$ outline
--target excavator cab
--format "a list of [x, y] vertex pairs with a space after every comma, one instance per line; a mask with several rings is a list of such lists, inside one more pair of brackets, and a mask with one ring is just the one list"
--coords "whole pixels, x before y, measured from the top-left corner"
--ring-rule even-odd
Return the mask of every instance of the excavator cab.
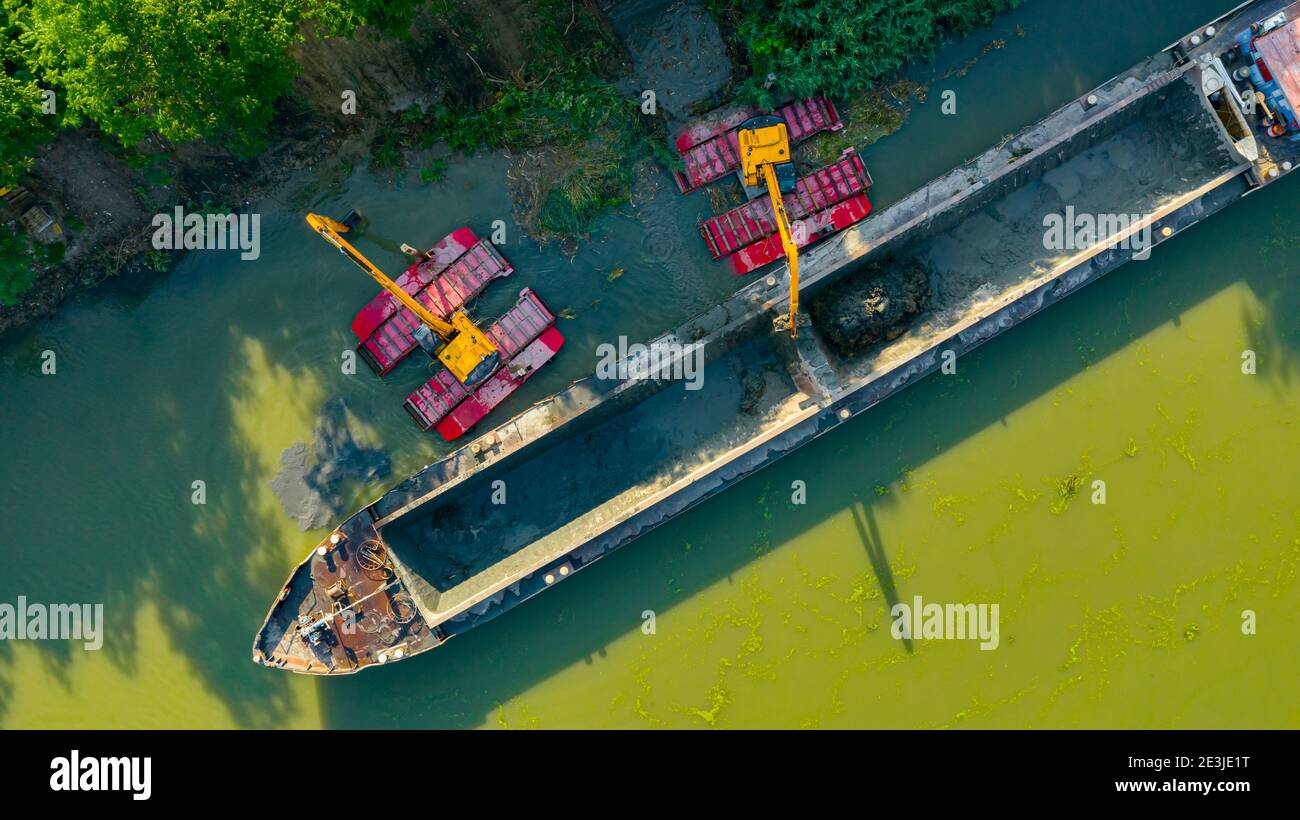
[[460, 381], [468, 387], [476, 385], [492, 374], [500, 364], [500, 354], [497, 348], [463, 311], [457, 311], [451, 318], [451, 324], [457, 332], [449, 341], [442, 343], [427, 325], [422, 325], [412, 334], [420, 347], [437, 359]]
[[773, 115], [760, 115], [745, 121], [739, 126], [738, 139], [745, 187], [756, 187], [764, 184], [762, 165], [773, 165], [779, 189], [783, 193], [793, 193], [796, 188], [797, 178], [791, 152], [787, 126], [783, 118]]
[[497, 347], [463, 310], [458, 310], [447, 321], [437, 316], [403, 290], [341, 236], [360, 223], [360, 214], [351, 210], [342, 221], [312, 213], [306, 216], [308, 224], [327, 241], [365, 271], [400, 303], [422, 321], [412, 335], [423, 350], [442, 363], [455, 378], [467, 387], [473, 387], [491, 375], [500, 364], [500, 354]]
[[778, 332], [789, 331], [792, 338], [797, 338], [799, 325], [806, 324], [807, 317], [799, 315], [799, 284], [798, 247], [784, 203], [784, 195], [796, 191], [797, 178], [792, 156], [787, 125], [783, 119], [774, 115], [759, 115], [740, 124], [737, 136], [740, 153], [742, 178], [746, 187], [766, 186], [788, 264], [790, 288], [790, 312], [774, 320], [774, 327]]

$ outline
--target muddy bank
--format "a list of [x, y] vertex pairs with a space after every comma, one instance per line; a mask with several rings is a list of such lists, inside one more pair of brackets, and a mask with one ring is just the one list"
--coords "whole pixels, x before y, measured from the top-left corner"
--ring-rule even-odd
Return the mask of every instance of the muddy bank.
[[704, 0], [625, 0], [605, 4], [610, 23], [627, 51], [630, 62], [627, 72], [616, 84], [629, 97], [640, 97], [646, 91], [654, 92], [656, 105], [671, 122], [680, 122], [698, 111], [710, 109], [725, 102], [722, 95], [732, 78], [733, 67], [720, 31]]
[[811, 300], [809, 310], [815, 325], [826, 340], [842, 355], [850, 355], [895, 338], [906, 330], [912, 319], [927, 307], [933, 294], [930, 269], [924, 262], [912, 257], [892, 257], [864, 265], [850, 275], [828, 287]]
[[[290, 203], [306, 202], [370, 162], [402, 111], [430, 111], [442, 104], [479, 105], [492, 98], [499, 86], [492, 79], [516, 75], [526, 66], [536, 22], [525, 0], [506, 0], [489, 8], [472, 0], [455, 0], [457, 13], [435, 15], [427, 9], [415, 15], [407, 36], [387, 36], [366, 27], [347, 38], [323, 37], [310, 24], [289, 52], [300, 68], [293, 94], [281, 100], [263, 151], [253, 157], [238, 157], [221, 145], [203, 142], [174, 145], [151, 139], [126, 150], [91, 126], [61, 131], [52, 143], [41, 148], [23, 184], [58, 224], [62, 237], [35, 260], [36, 283], [11, 306], [0, 306], [0, 335], [54, 312], [65, 300], [109, 278], [155, 276], [169, 269], [178, 256], [151, 248], [152, 217], [181, 205], [192, 211], [240, 210], [272, 192]], [[343, 111], [344, 91], [355, 92], [355, 114]], [[0, 222], [16, 223], [16, 216], [0, 209]], [[288, 188], [285, 182], [307, 176]], [[402, 153], [417, 146], [398, 145]]]

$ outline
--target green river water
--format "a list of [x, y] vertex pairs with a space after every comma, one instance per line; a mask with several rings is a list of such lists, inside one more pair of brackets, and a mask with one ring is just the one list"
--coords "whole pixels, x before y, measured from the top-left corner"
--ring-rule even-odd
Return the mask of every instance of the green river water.
[[[930, 378], [512, 612], [424, 656], [348, 678], [315, 680], [256, 667], [249, 661], [252, 637], [289, 570], [320, 537], [288, 519], [270, 488], [283, 449], [309, 438], [324, 401], [341, 396], [366, 439], [393, 457], [391, 477], [355, 490], [354, 509], [446, 449], [413, 428], [399, 404], [425, 371], [414, 356], [388, 379], [339, 372], [351, 317], [375, 287], [304, 227], [301, 211], [364, 208], [372, 223], [359, 245], [393, 274], [403, 265], [395, 243], [426, 244], [462, 223], [480, 229], [509, 216], [504, 157], [484, 155], [453, 163], [438, 185], [398, 184], [359, 172], [327, 195], [262, 202], [262, 259], [249, 263], [223, 252], [193, 254], [156, 282], [113, 283], [51, 320], [0, 340], [1, 600], [104, 603], [109, 635], [98, 653], [67, 642], [0, 642], [0, 727], [411, 727], [1300, 726], [1293, 684], [1299, 675], [1300, 431], [1300, 218], [1294, 181], [1259, 192], [959, 361], [957, 376]], [[864, 150], [879, 209], [1225, 10], [1226, 0], [1029, 3], [911, 72], [933, 86], [900, 133]], [[648, 338], [730, 293], [740, 282], [708, 259], [693, 227], [708, 202], [667, 190], [608, 220], [573, 261], [510, 232], [503, 250], [519, 272], [481, 300], [480, 315], [495, 316], [526, 283], [575, 317], [561, 321], [569, 346], [494, 418], [501, 420], [592, 370], [600, 341]], [[999, 603], [1002, 642], [991, 652], [970, 641], [894, 641], [879, 577], [891, 578], [901, 600]], [[937, 80], [998, 36], [1007, 39], [963, 76]], [[940, 116], [938, 90], [957, 91], [958, 115]], [[41, 351], [57, 352], [57, 374], [40, 375]], [[1256, 352], [1258, 374], [1242, 374], [1242, 351]], [[191, 504], [193, 481], [206, 482], [207, 504]], [[794, 481], [807, 483], [807, 504], [790, 503]], [[1092, 481], [1106, 482], [1106, 504], [1092, 504]], [[1256, 614], [1257, 634], [1242, 634], [1243, 611]], [[1061, 493], [1070, 476], [1084, 479], [1079, 494]], [[656, 613], [654, 635], [641, 631], [645, 610]]]

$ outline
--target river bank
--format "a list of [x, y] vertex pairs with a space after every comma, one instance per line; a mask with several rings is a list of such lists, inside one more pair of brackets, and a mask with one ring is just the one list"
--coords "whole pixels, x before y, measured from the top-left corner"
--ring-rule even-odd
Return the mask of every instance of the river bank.
[[[490, 6], [459, 0], [435, 8], [425, 3], [404, 30], [361, 29], [345, 37], [333, 36], [316, 23], [305, 24], [302, 39], [289, 50], [298, 71], [291, 95], [280, 100], [263, 150], [248, 157], [209, 140], [173, 144], [155, 136], [125, 149], [90, 123], [61, 133], [39, 153], [23, 185], [55, 222], [54, 232], [31, 244], [35, 283], [11, 305], [0, 304], [0, 335], [55, 313], [61, 305], [113, 277], [151, 281], [173, 268], [179, 255], [151, 247], [152, 217], [180, 206], [192, 212], [243, 211], [265, 197], [303, 204], [337, 189], [355, 168], [366, 167], [389, 176], [395, 185], [435, 185], [464, 154], [484, 146], [510, 151], [511, 164], [501, 182], [511, 193], [514, 219], [532, 238], [559, 242], [569, 254], [612, 209], [634, 208], [638, 190], [653, 182], [658, 167], [678, 162], [668, 148], [668, 129], [695, 114], [735, 100], [752, 77], [746, 30], [735, 6], [698, 1], [518, 0]], [[926, 100], [926, 86], [901, 75], [844, 100], [846, 130], [812, 140], [805, 155], [822, 165], [851, 144], [859, 149], [901, 126], [912, 105]], [[739, 186], [725, 184], [709, 190], [715, 211], [740, 201]], [[979, 50], [981, 55], [1005, 42], [999, 39]], [[935, 33], [953, 22], [935, 21]]]
[[[538, 34], [555, 2], [518, 0], [490, 7], [467, 0], [457, 0], [436, 10], [425, 4], [406, 28], [393, 34], [365, 27], [343, 38], [309, 22], [289, 54], [297, 68], [292, 94], [279, 100], [262, 150], [248, 157], [220, 143], [200, 141], [174, 144], [155, 136], [126, 149], [91, 123], [59, 132], [51, 143], [41, 147], [21, 185], [58, 226], [30, 246], [36, 281], [13, 305], [0, 304], [0, 335], [55, 313], [65, 302], [112, 278], [150, 280], [169, 271], [181, 256], [152, 248], [153, 216], [180, 206], [192, 212], [237, 212], [266, 197], [303, 203], [336, 189], [359, 166], [387, 174], [395, 184], [436, 184], [455, 149], [472, 151], [477, 144], [436, 145], [455, 117], [448, 112], [481, 110], [498, 99], [502, 85], [531, 88], [525, 72], [543, 56]], [[613, 42], [593, 1], [565, 5], [566, 16], [582, 7], [592, 20], [591, 26], [573, 28], [570, 41], [545, 44], [581, 53], [595, 44]], [[622, 61], [616, 54], [602, 66], [614, 73]]]

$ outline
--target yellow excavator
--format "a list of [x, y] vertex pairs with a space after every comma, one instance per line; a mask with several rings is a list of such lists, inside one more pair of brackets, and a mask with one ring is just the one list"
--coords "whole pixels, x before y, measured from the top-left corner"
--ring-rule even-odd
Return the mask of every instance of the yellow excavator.
[[456, 379], [468, 387], [476, 385], [494, 372], [500, 361], [500, 351], [463, 310], [458, 310], [446, 321], [431, 312], [390, 279], [342, 236], [359, 222], [360, 216], [353, 210], [341, 222], [326, 216], [310, 213], [305, 218], [310, 227], [364, 271], [399, 302], [419, 318], [422, 324], [413, 335], [422, 348], [438, 359]]
[[789, 330], [792, 338], [797, 338], [800, 321], [798, 300], [799, 292], [798, 246], [793, 236], [791, 224], [784, 206], [783, 195], [796, 191], [797, 179], [791, 153], [787, 125], [783, 119], [774, 115], [760, 115], [745, 121], [739, 126], [738, 137], [744, 185], [750, 188], [765, 184], [769, 195], [783, 248], [788, 261], [790, 289], [790, 311], [788, 316], [778, 317], [774, 324], [776, 330]]

